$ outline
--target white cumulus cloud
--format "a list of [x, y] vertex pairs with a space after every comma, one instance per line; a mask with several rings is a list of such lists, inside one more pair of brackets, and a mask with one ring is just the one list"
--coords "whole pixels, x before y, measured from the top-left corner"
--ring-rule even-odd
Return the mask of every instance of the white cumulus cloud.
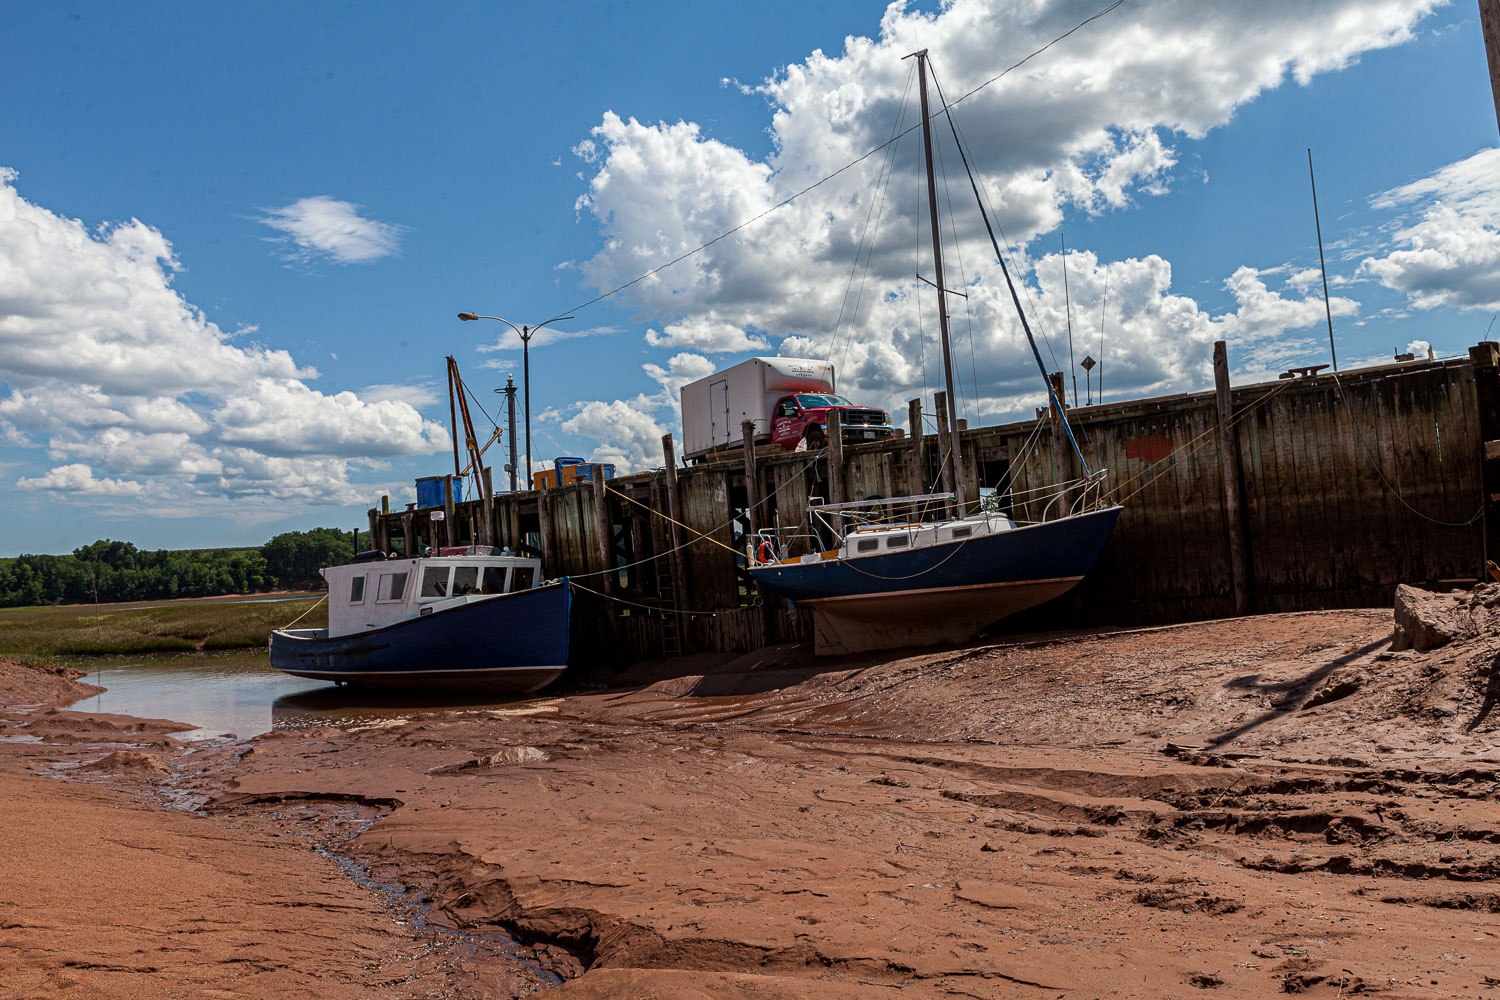
[[[46, 457], [60, 464], [44, 474], [19, 476], [18, 489], [103, 497], [196, 497], [199, 506], [236, 497], [270, 501], [303, 498], [343, 503], [372, 497], [380, 485], [354, 477], [378, 472], [390, 455], [431, 453], [450, 442], [442, 425], [424, 419], [416, 409], [429, 395], [411, 387], [375, 386], [367, 397], [351, 392], [324, 393], [306, 383], [320, 373], [296, 363], [288, 352], [248, 342], [252, 330], [222, 331], [171, 287], [178, 262], [164, 234], [137, 219], [92, 230], [28, 201], [17, 191], [15, 171], [0, 167], [0, 435], [8, 444], [35, 447], [46, 436]], [[160, 489], [153, 493], [138, 481], [145, 476]]]
[[1448, 165], [1422, 179], [1382, 193], [1373, 198], [1371, 207], [1408, 213], [1393, 239], [1401, 247], [1382, 256], [1365, 257], [1358, 272], [1408, 296], [1413, 306], [1424, 309], [1446, 306], [1491, 311], [1500, 309], [1500, 148], [1490, 148]]
[[259, 221], [283, 235], [268, 239], [282, 248], [285, 259], [302, 263], [323, 258], [342, 264], [371, 262], [397, 253], [404, 227], [364, 217], [360, 212], [361, 206], [327, 196], [303, 197], [282, 207], [265, 209]]

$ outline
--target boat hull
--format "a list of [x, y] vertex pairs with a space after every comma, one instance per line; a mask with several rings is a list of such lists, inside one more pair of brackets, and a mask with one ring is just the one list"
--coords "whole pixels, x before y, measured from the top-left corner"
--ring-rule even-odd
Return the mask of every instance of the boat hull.
[[752, 576], [768, 589], [793, 599], [813, 613], [815, 652], [823, 656], [872, 650], [965, 641], [990, 624], [1054, 598], [1075, 586], [1095, 563], [1111, 533], [1122, 508], [1116, 507], [940, 545], [858, 558], [752, 568]]
[[413, 688], [481, 690], [508, 693], [526, 693], [539, 689], [562, 674], [567, 667], [572, 590], [566, 582], [473, 602], [365, 632], [330, 639], [324, 630], [276, 630], [270, 637], [270, 658], [273, 669], [296, 676], [336, 682]]

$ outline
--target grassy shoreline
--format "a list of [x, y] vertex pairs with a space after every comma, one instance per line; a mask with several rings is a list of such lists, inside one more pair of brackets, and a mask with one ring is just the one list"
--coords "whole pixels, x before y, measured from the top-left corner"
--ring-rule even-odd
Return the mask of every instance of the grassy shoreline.
[[70, 665], [88, 664], [93, 657], [172, 653], [186, 653], [263, 648], [272, 630], [283, 626], [307, 612], [298, 625], [321, 628], [327, 624], [326, 606], [318, 606], [323, 595], [309, 595], [301, 598], [265, 600], [249, 597], [236, 600], [191, 598], [171, 601], [16, 609], [0, 611], [0, 655], [31, 665], [66, 663]]

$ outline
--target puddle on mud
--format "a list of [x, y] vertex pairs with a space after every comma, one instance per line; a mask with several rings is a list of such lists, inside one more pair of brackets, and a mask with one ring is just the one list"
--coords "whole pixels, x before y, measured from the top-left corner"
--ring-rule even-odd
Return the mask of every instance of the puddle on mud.
[[248, 652], [148, 655], [100, 665], [81, 680], [107, 688], [70, 706], [74, 710], [167, 719], [193, 724], [200, 728], [174, 735], [183, 740], [213, 739], [230, 734], [242, 739], [273, 730], [294, 730], [326, 725], [347, 728], [394, 722], [417, 712], [511, 708], [537, 703], [535, 698], [508, 699], [479, 695], [472, 700], [450, 692], [431, 699], [405, 692], [339, 688], [325, 682], [288, 676], [272, 670], [265, 651]]

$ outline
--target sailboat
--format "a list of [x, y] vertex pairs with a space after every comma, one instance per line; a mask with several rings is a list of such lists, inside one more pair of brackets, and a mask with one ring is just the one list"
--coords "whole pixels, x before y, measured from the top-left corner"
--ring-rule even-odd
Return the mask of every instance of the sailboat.
[[[1041, 520], [1029, 524], [985, 503], [966, 504], [955, 444], [944, 457], [944, 481], [954, 485], [950, 492], [810, 506], [807, 532], [767, 529], [754, 542], [749, 571], [755, 582], [813, 612], [816, 654], [831, 655], [906, 646], [965, 642], [993, 623], [1068, 592], [1093, 568], [1123, 508], [1101, 503], [1105, 470], [1089, 470], [1046, 370], [971, 172], [970, 179], [991, 241], [1052, 404], [1083, 471], [1082, 478], [1053, 486], [1049, 495], [1031, 498], [1042, 507]], [[958, 428], [936, 191], [927, 85], [927, 50], [911, 54], [918, 60], [923, 139], [947, 402], [947, 427]], [[787, 554], [799, 538], [816, 540], [815, 551], [800, 556]], [[923, 519], [934, 507], [945, 512], [938, 520]]]

